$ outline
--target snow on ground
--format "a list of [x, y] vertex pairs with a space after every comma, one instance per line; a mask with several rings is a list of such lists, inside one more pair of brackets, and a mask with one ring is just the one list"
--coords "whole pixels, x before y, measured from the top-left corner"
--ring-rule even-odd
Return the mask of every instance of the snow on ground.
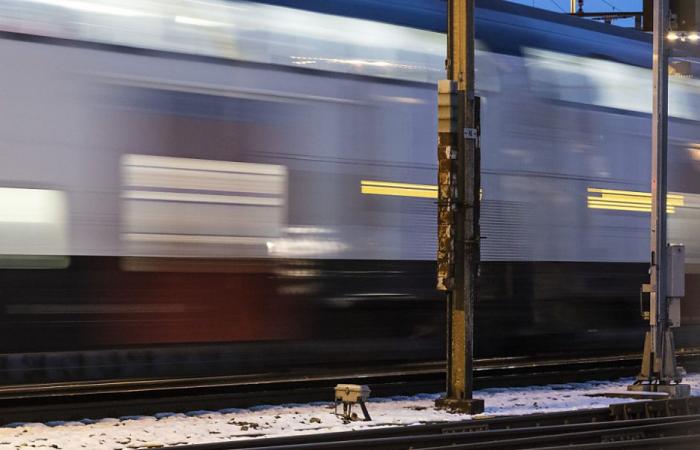
[[[126, 417], [93, 421], [16, 424], [0, 428], [0, 450], [35, 448], [58, 449], [138, 449], [185, 444], [205, 443], [241, 438], [270, 437], [297, 434], [353, 430], [372, 427], [415, 424], [438, 421], [454, 421], [468, 419], [467, 415], [451, 414], [434, 409], [434, 402], [440, 394], [424, 394], [413, 396], [371, 400], [367, 405], [373, 421], [344, 423], [342, 419], [333, 414], [333, 403], [294, 404], [279, 406], [264, 405], [246, 409], [233, 409], [218, 411], [196, 411], [185, 414], [166, 413], [147, 417]], [[611, 404], [632, 401], [627, 399], [586, 396], [597, 393], [623, 390], [633, 379], [623, 379], [613, 382], [574, 383], [520, 388], [495, 388], [476, 391], [475, 397], [485, 399], [486, 413], [475, 417], [524, 414], [605, 407]], [[700, 374], [687, 375], [684, 382], [691, 385], [693, 395], [700, 396]], [[358, 406], [355, 411], [361, 416]]]

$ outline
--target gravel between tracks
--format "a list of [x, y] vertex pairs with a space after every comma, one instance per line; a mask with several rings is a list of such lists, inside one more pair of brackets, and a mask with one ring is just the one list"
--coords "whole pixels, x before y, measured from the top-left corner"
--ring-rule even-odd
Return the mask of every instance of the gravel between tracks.
[[[333, 413], [332, 403], [297, 404], [278, 406], [261, 405], [253, 408], [216, 411], [196, 411], [186, 414], [174, 414], [164, 413], [154, 416], [113, 418], [93, 421], [16, 424], [0, 428], [0, 450], [35, 448], [74, 449], [127, 449], [156, 448], [169, 445], [204, 443], [236, 439], [270, 437], [297, 434], [352, 430], [371, 427], [406, 425], [435, 421], [449, 421], [464, 420], [470, 416], [444, 413], [433, 408], [433, 402], [440, 394], [423, 394], [410, 397], [398, 397], [372, 400], [368, 405], [373, 421], [345, 423]], [[631, 400], [586, 396], [590, 394], [623, 389], [632, 379], [622, 379], [614, 382], [573, 383], [522, 388], [497, 388], [478, 390], [474, 396], [485, 399], [486, 411], [483, 417], [505, 415], [550, 412], [602, 407]], [[684, 381], [692, 386], [693, 395], [700, 395], [700, 374], [690, 374]]]

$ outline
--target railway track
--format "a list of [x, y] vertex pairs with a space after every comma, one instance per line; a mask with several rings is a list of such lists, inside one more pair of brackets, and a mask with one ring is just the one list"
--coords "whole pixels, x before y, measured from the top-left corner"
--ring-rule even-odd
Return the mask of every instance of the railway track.
[[[416, 449], [540, 449], [665, 448], [695, 448], [700, 436], [700, 397], [682, 400], [662, 400], [634, 403], [634, 409], [644, 411], [643, 418], [630, 418], [627, 409], [628, 405], [614, 405], [610, 407], [589, 410], [486, 419], [480, 419], [458, 422], [321, 434], [212, 443], [171, 447], [165, 450], [232, 450], [253, 449], [262, 450], [371, 449], [384, 450]], [[653, 417], [663, 411], [662, 417]]]
[[[352, 371], [318, 371], [312, 376], [307, 373], [269, 374], [255, 374], [225, 377], [124, 380], [110, 380], [90, 382], [8, 386], [0, 387], [0, 424], [19, 422], [40, 422], [153, 414], [164, 411], [181, 412], [204, 409], [213, 410], [235, 407], [247, 407], [261, 404], [302, 403], [314, 401], [329, 401], [332, 389], [339, 382], [366, 384], [371, 386], [374, 397], [413, 394], [420, 392], [440, 392], [444, 386], [444, 363], [426, 363], [382, 368], [369, 368]], [[475, 378], [477, 387], [517, 386], [616, 378], [634, 375], [639, 368], [640, 356], [635, 354], [569, 359], [540, 359], [514, 358], [477, 361]], [[700, 349], [687, 349], [680, 352], [680, 361], [691, 369], [700, 363]]]

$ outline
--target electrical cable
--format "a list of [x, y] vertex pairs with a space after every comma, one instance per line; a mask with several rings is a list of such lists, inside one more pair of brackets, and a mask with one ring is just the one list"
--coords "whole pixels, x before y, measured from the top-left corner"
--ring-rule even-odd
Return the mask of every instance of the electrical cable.
[[565, 13], [566, 11], [554, 0], [550, 0], [558, 9]]
[[614, 5], [610, 3], [606, 0], [602, 0], [604, 3], [611, 7], [613, 11], [617, 11], [617, 9]]

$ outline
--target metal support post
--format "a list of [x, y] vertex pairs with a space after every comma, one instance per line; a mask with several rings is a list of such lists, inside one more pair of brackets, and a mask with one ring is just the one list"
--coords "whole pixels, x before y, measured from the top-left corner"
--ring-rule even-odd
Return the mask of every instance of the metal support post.
[[438, 289], [447, 290], [448, 317], [447, 396], [436, 401], [438, 407], [470, 414], [482, 413], [484, 409], [484, 400], [472, 399], [473, 387], [473, 339], [474, 307], [477, 294], [477, 282], [480, 257], [479, 230], [480, 186], [480, 159], [478, 117], [478, 101], [475, 97], [474, 0], [448, 0], [448, 48], [446, 64], [448, 79], [439, 83], [439, 135], [438, 152], [439, 168], [438, 179], [439, 185], [438, 232], [439, 238], [438, 261]]
[[667, 392], [670, 396], [686, 396], [689, 392], [689, 386], [677, 384], [682, 380], [682, 369], [676, 367], [675, 349], [669, 318], [668, 288], [667, 211], [667, 151], [668, 129], [668, 51], [666, 43], [666, 35], [669, 30], [669, 0], [654, 0], [653, 53], [652, 163], [651, 179], [652, 199], [651, 226], [650, 311], [649, 317], [650, 331], [646, 334], [643, 357], [642, 370], [635, 384], [629, 387], [630, 390], [653, 391]]

